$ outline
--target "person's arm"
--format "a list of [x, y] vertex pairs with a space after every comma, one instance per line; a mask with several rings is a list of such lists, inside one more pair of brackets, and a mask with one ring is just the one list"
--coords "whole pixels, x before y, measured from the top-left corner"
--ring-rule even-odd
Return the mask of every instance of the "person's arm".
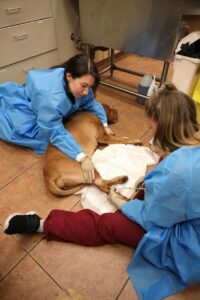
[[82, 101], [81, 102], [80, 108], [83, 110], [90, 112], [98, 117], [101, 121], [104, 126], [108, 126], [107, 121], [107, 117], [104, 109], [101, 103], [97, 102], [94, 97], [94, 95], [91, 88], [87, 96], [83, 97]]
[[124, 205], [126, 204], [129, 199], [128, 199], [124, 196], [119, 194], [119, 193], [116, 192], [114, 187], [111, 187], [109, 194], [107, 199], [115, 204], [120, 211], [123, 206]]
[[48, 144], [49, 142], [60, 150], [64, 154], [72, 159], [77, 159], [77, 156], [81, 160], [83, 156], [83, 151], [81, 147], [75, 140], [71, 134], [64, 128], [62, 121], [64, 116], [68, 114], [71, 108], [70, 102], [68, 101], [66, 93], [64, 87], [64, 68], [58, 68], [57, 69], [37, 70], [33, 70], [29, 71], [26, 77], [26, 82], [25, 91], [27, 96], [30, 100], [30, 106], [37, 116], [37, 122], [39, 129], [38, 138]]
[[[40, 133], [44, 138], [48, 138], [50, 143], [57, 148], [64, 154], [70, 158], [79, 161], [85, 179], [87, 183], [92, 183], [95, 177], [94, 166], [90, 158], [83, 152], [82, 147], [78, 144], [74, 138], [70, 133], [64, 126], [62, 122], [63, 117], [62, 112], [58, 104], [59, 102], [59, 93], [54, 95], [50, 95], [50, 99], [41, 101], [41, 104], [39, 108], [37, 121], [40, 128]], [[64, 96], [61, 93], [60, 97]]]
[[145, 177], [145, 197], [144, 201], [135, 199], [128, 202], [124, 205], [121, 208], [122, 213], [132, 220], [141, 225], [145, 230], [149, 230], [151, 227], [156, 226], [167, 228], [171, 227], [176, 224], [186, 220], [188, 198], [188, 183], [189, 165], [190, 163], [187, 158], [171, 154]]
[[57, 148], [64, 154], [72, 159], [76, 159], [78, 155], [83, 152], [82, 148], [76, 141], [73, 137], [65, 128], [62, 122], [63, 117], [60, 105], [59, 105], [62, 101], [61, 97], [65, 96], [61, 93], [59, 94], [54, 94], [47, 97], [46, 93], [43, 98], [41, 95], [41, 100], [38, 112], [37, 122], [39, 126], [40, 130], [40, 138], [44, 138], [44, 140], [48, 140], [51, 144]]

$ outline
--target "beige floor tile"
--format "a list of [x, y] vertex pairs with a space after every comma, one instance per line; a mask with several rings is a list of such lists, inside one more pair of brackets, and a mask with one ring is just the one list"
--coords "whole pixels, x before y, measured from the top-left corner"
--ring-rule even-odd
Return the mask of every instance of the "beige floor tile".
[[[43, 164], [40, 160], [38, 163], [31, 168], [22, 175], [1, 190], [0, 199], [0, 223], [3, 224], [5, 220], [11, 213], [16, 212], [21, 212], [36, 211], [42, 217], [46, 217], [50, 210], [55, 208], [66, 209], [70, 209], [79, 201], [80, 195], [74, 195], [67, 197], [59, 198], [54, 196], [48, 192], [44, 184], [43, 176], [42, 171]], [[42, 237], [41, 235], [34, 235], [30, 237], [24, 236], [17, 239], [21, 241], [22, 245], [26, 250], [30, 250]]]
[[61, 290], [56, 284], [38, 265], [32, 258], [26, 256], [16, 267], [0, 284], [0, 299], [3, 300], [53, 300], [60, 294]]
[[44, 159], [44, 154], [36, 154], [33, 150], [26, 148], [28, 149], [24, 148], [25, 152], [26, 151], [33, 156], [38, 159]]
[[64, 289], [68, 287], [73, 288], [82, 293], [86, 296], [88, 300], [100, 300], [104, 299], [108, 300], [115, 299], [121, 289], [127, 280], [127, 274], [126, 269], [132, 255], [133, 251], [132, 249], [124, 246], [118, 245], [113, 246], [109, 245], [98, 247], [85, 247], [77, 245], [54, 242], [48, 242], [42, 241], [36, 248], [31, 251], [31, 254], [39, 263], [54, 279]]
[[152, 133], [150, 129], [148, 129], [145, 133], [143, 137], [142, 136], [142, 140], [144, 144], [144, 145], [150, 147], [150, 144], [149, 143], [152, 138]]
[[44, 234], [40, 234], [36, 233], [37, 234], [23, 235], [24, 236], [15, 235], [14, 237], [21, 247], [27, 251], [27, 252], [31, 251], [31, 249], [37, 245], [43, 238], [44, 240]]
[[76, 211], [75, 212], [80, 210], [84, 208], [83, 207], [81, 203], [81, 201], [80, 201], [73, 207], [72, 211]]
[[42, 170], [43, 166], [42, 162], [38, 161], [39, 162], [21, 176], [1, 190], [0, 201], [0, 223], [2, 224], [3, 221], [8, 214], [14, 211], [38, 211], [42, 217], [46, 215], [51, 209], [56, 208], [63, 208], [70, 209], [78, 201], [79, 195], [74, 195], [70, 197], [64, 197], [60, 198], [55, 196], [48, 192], [45, 186], [43, 176]]
[[1, 188], [13, 180], [15, 177], [20, 175], [32, 166], [38, 161], [38, 159], [34, 157], [24, 150], [23, 148], [8, 144], [4, 142], [0, 141], [0, 151], [1, 155], [0, 162], [0, 188]]
[[129, 279], [126, 285], [120, 295], [118, 299], [119, 300], [139, 300], [130, 280], [131, 279]]
[[13, 268], [14, 268], [17, 263], [26, 255], [26, 253], [22, 248], [16, 241], [13, 237], [5, 235], [2, 231], [2, 227], [0, 225], [0, 280]]
[[[113, 108], [117, 109], [119, 115], [119, 119], [117, 123], [110, 126], [115, 133], [115, 134], [123, 136], [127, 136], [131, 138], [140, 138], [148, 128], [148, 125], [146, 124], [146, 120], [144, 112], [144, 106], [136, 103], [132, 98], [132, 96], [128, 95], [124, 96], [124, 94], [120, 93], [112, 89], [105, 87], [100, 87], [96, 98], [103, 103], [109, 104]], [[125, 98], [125, 100], [122, 99]]]

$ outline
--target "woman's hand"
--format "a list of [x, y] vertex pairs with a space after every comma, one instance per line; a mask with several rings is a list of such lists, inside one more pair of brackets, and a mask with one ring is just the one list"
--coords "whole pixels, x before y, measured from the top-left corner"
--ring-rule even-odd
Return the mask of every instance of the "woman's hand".
[[95, 173], [94, 169], [95, 171], [94, 165], [91, 160], [88, 156], [86, 156], [80, 161], [82, 172], [83, 170], [84, 179], [87, 181], [85, 182], [91, 184], [95, 178]]
[[108, 126], [104, 126], [105, 130], [108, 135], [114, 135], [114, 133]]
[[114, 203], [119, 209], [125, 204], [126, 204], [129, 199], [128, 199], [122, 195], [121, 195], [116, 192], [114, 187], [111, 187], [108, 197], [108, 200]]

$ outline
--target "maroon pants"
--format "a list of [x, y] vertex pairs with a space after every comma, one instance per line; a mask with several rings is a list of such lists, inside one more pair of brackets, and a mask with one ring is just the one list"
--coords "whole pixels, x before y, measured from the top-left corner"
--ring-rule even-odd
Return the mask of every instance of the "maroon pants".
[[[91, 210], [87, 209], [82, 210], [77, 212], [66, 211], [62, 210], [52, 210], [47, 217], [44, 222], [44, 228], [45, 236], [47, 240], [52, 240], [64, 242], [71, 242], [83, 245], [92, 246], [97, 246], [109, 243], [111, 244], [120, 243], [130, 246], [136, 247], [141, 239], [145, 233], [144, 229], [137, 224], [127, 218], [119, 211], [112, 213], [107, 213], [100, 215]], [[137, 195], [137, 199], [141, 199], [141, 193]]]

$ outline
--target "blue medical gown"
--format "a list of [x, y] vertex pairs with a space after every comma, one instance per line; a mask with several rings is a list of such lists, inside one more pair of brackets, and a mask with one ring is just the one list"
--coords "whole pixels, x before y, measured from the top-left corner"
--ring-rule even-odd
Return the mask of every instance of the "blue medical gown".
[[141, 225], [147, 232], [139, 244], [136, 250], [133, 258], [128, 268], [128, 273], [140, 299], [151, 300], [163, 299], [163, 298], [195, 283], [200, 281], [200, 146], [194, 147], [183, 147], [177, 150], [164, 159], [160, 164], [145, 177], [145, 184], [146, 188], [144, 201], [136, 200], [132, 200], [122, 207], [122, 212], [130, 219]]
[[31, 70], [28, 74], [25, 86], [12, 82], [7, 82], [0, 85], [0, 117], [1, 121], [0, 128], [0, 139], [16, 144], [32, 148], [37, 153], [44, 153], [49, 142], [66, 155], [73, 159], [83, 151], [81, 147], [64, 127], [62, 121], [67, 117], [79, 110], [84, 110], [89, 111], [97, 116], [104, 124], [108, 121], [104, 110], [101, 104], [95, 101], [92, 90], [90, 88], [88, 95], [72, 101], [69, 96], [64, 78], [64, 68], [55, 68], [57, 69], [39, 70]]

